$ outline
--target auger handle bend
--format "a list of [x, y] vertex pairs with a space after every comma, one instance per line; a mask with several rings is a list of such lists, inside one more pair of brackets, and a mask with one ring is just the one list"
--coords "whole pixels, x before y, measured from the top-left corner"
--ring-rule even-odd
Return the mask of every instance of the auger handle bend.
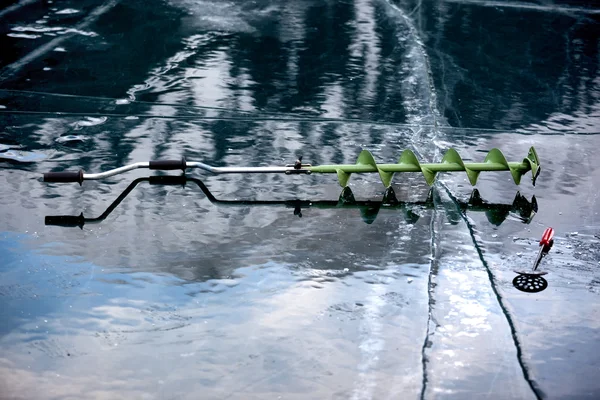
[[181, 170], [185, 173], [187, 169], [197, 168], [214, 174], [249, 173], [280, 173], [291, 174], [336, 173], [341, 186], [346, 187], [352, 173], [379, 173], [382, 182], [386, 188], [391, 186], [393, 175], [400, 172], [422, 172], [427, 183], [432, 185], [438, 172], [446, 172], [465, 171], [471, 184], [475, 185], [481, 171], [510, 171], [514, 181], [518, 186], [522, 177], [527, 171], [532, 171], [532, 181], [534, 185], [541, 169], [538, 157], [535, 148], [531, 147], [526, 158], [519, 162], [508, 162], [502, 152], [495, 148], [489, 152], [483, 162], [477, 163], [465, 163], [455, 149], [448, 149], [440, 163], [420, 163], [414, 153], [410, 150], [405, 150], [396, 164], [377, 164], [369, 151], [363, 150], [359, 155], [356, 164], [345, 164], [313, 166], [309, 164], [303, 164], [301, 156], [294, 164], [289, 164], [282, 167], [271, 166], [265, 167], [216, 167], [200, 162], [187, 162], [184, 157], [180, 160], [162, 160], [136, 163], [96, 174], [88, 174], [81, 170], [74, 172], [50, 172], [44, 174], [44, 181], [64, 183], [69, 182], [77, 182], [81, 185], [84, 180], [99, 180], [140, 168], [145, 168], [153, 170]]

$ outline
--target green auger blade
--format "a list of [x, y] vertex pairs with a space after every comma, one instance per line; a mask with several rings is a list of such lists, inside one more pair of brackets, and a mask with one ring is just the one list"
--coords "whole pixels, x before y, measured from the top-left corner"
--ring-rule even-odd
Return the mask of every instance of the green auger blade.
[[536, 152], [533, 146], [529, 149], [528, 154], [521, 164], [507, 162], [506, 159], [500, 150], [496, 148], [492, 149], [488, 154], [484, 162], [487, 163], [496, 163], [502, 165], [511, 172], [515, 184], [520, 185], [521, 177], [528, 171], [532, 171], [532, 184], [535, 186], [536, 179], [541, 171], [541, 167], [539, 165], [539, 160]]
[[[379, 170], [375, 161], [371, 153], [367, 150], [362, 150], [357, 160], [356, 165], [366, 167], [371, 167], [373, 171], [379, 171], [382, 181], [387, 188], [391, 180], [391, 176], [388, 177], [385, 172]], [[340, 168], [336, 170], [338, 177], [339, 182], [342, 187], [346, 187], [352, 171], [346, 171]]]
[[472, 186], [475, 186], [480, 172], [479, 171], [475, 171], [470, 168], [465, 164], [460, 156], [455, 149], [450, 148], [446, 153], [442, 159], [442, 163], [450, 164], [454, 164], [464, 169], [470, 182]]
[[488, 154], [485, 159], [484, 163], [494, 164], [498, 164], [503, 165], [506, 169], [510, 170], [512, 176], [515, 183], [518, 185], [520, 184], [521, 175], [522, 175], [519, 171], [509, 165], [506, 159], [501, 151], [497, 148], [493, 148]]
[[[403, 151], [396, 165], [401, 165], [412, 170], [417, 171], [422, 171], [428, 183], [430, 182], [432, 183], [435, 177], [435, 174], [428, 170], [423, 170], [416, 156], [412, 151], [407, 149]], [[379, 168], [378, 169], [382, 182], [387, 189], [391, 186], [391, 181], [393, 177], [395, 172], [384, 171], [383, 169]]]
[[347, 187], [348, 182], [351, 173], [347, 173], [340, 169], [336, 169], [337, 177], [338, 175], [338, 180], [340, 184], [340, 186], [345, 187]]
[[399, 160], [398, 165], [404, 165], [414, 167], [417, 171], [421, 171], [423, 174], [427, 183], [431, 186], [434, 182], [436, 173], [432, 171], [426, 167], [425, 168], [421, 165], [413, 151], [407, 149], [403, 151]]
[[[362, 150], [357, 160], [356, 165], [363, 166], [372, 166], [377, 171], [377, 167], [374, 158], [370, 152], [366, 150]], [[341, 168], [336, 170], [338, 177], [339, 182], [342, 187], [346, 186], [352, 172], [345, 171]]]
[[532, 173], [532, 183], [535, 187], [535, 183], [537, 178], [541, 172], [541, 168], [538, 156], [536, 150], [532, 145], [529, 150], [527, 157], [523, 161], [523, 163], [528, 163]]
[[534, 185], [541, 170], [540, 163], [535, 149], [531, 147], [527, 156], [522, 162], [508, 162], [502, 152], [494, 147], [486, 156], [484, 162], [476, 163], [471, 162], [465, 163], [455, 149], [449, 149], [445, 154], [441, 163], [420, 163], [414, 153], [410, 150], [405, 150], [399, 159], [397, 164], [377, 164], [369, 151], [362, 150], [355, 165], [348, 164], [334, 165], [306, 166], [306, 171], [314, 173], [337, 173], [339, 182], [342, 187], [347, 187], [351, 173], [367, 173], [378, 172], [385, 187], [390, 187], [394, 174], [398, 172], [421, 172], [429, 186], [433, 185], [437, 173], [446, 172], [465, 171], [470, 183], [475, 186], [481, 171], [510, 171], [514, 181], [518, 185], [523, 175], [528, 171], [532, 171], [532, 181]]

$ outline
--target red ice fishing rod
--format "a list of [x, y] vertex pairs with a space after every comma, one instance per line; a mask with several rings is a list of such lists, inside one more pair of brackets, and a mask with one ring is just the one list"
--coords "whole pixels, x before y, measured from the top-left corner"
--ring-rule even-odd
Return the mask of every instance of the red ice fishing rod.
[[539, 243], [540, 249], [536, 258], [533, 266], [532, 271], [536, 271], [544, 256], [548, 254], [553, 244], [554, 229], [550, 227], [545, 230]]

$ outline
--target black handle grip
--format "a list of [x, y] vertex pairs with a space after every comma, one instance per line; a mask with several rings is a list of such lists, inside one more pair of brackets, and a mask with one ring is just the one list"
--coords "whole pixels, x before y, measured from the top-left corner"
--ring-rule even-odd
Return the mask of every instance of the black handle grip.
[[82, 228], [85, 223], [85, 219], [82, 213], [78, 216], [63, 215], [57, 216], [45, 216], [45, 225], [49, 225], [67, 227], [78, 227]]
[[52, 172], [44, 173], [43, 178], [44, 182], [57, 182], [64, 183], [73, 182], [77, 182], [81, 185], [84, 179], [84, 174], [83, 170], [80, 170], [76, 172], [67, 171], [61, 172]]
[[149, 169], [154, 170], [177, 170], [182, 169], [185, 173], [186, 165], [186, 161], [184, 157], [180, 160], [158, 160], [149, 162]]

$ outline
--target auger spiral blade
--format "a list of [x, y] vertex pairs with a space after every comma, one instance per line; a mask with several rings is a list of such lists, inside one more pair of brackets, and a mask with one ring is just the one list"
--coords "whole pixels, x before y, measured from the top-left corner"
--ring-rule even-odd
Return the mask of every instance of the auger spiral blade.
[[441, 172], [448, 172], [465, 171], [471, 185], [475, 186], [481, 171], [510, 171], [515, 183], [519, 186], [522, 176], [531, 170], [533, 186], [541, 170], [539, 160], [535, 149], [531, 147], [526, 158], [521, 162], [508, 162], [502, 152], [496, 148], [491, 149], [482, 163], [465, 163], [455, 149], [448, 149], [440, 163], [420, 163], [415, 154], [410, 150], [404, 151], [396, 164], [377, 164], [372, 154], [367, 150], [362, 150], [357, 159], [356, 164], [310, 166], [306, 168], [312, 173], [336, 173], [341, 186], [346, 187], [352, 173], [370, 173], [377, 172], [386, 188], [390, 187], [395, 173], [400, 172], [421, 172], [429, 186], [433, 185], [437, 174]]

